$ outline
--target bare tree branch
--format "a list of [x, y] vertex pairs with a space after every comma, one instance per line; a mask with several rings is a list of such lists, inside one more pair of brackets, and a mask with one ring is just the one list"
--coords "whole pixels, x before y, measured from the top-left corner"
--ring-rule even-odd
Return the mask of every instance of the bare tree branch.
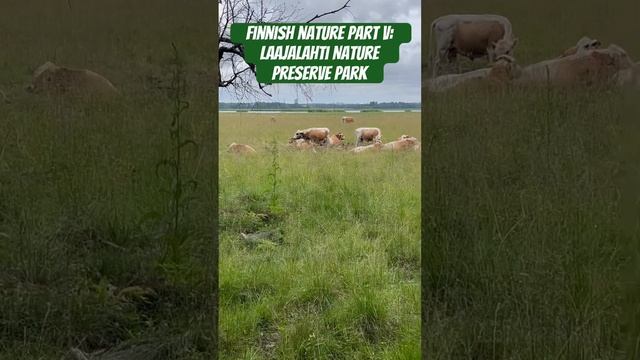
[[[267, 3], [268, 0], [217, 0], [221, 7], [218, 22], [218, 38], [219, 42], [218, 57], [219, 62], [218, 77], [218, 86], [235, 92], [237, 98], [245, 98], [249, 96], [273, 95], [265, 89], [272, 84], [259, 83], [256, 78], [256, 68], [255, 64], [246, 63], [244, 48], [241, 44], [232, 43], [230, 35], [230, 28], [233, 23], [280, 23], [290, 21], [294, 18], [299, 10], [284, 3]], [[316, 15], [305, 23], [310, 23], [322, 17], [337, 13], [350, 7], [351, 0], [347, 0], [340, 8], [324, 13]], [[295, 91], [299, 91], [310, 100], [312, 93], [310, 84], [298, 84]]]
[[306, 23], [310, 23], [318, 19], [328, 15], [334, 14], [341, 11], [342, 10], [347, 8], [350, 7], [349, 4], [351, 0], [347, 0], [345, 4], [341, 7], [335, 10], [323, 13], [323, 14], [316, 15], [312, 18], [310, 20], [306, 21]]

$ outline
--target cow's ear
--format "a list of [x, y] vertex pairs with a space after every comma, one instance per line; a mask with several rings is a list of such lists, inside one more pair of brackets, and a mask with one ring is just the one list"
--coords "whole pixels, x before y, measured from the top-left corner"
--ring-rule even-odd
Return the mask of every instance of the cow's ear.
[[512, 44], [514, 47], [518, 42], [519, 38], [514, 38]]

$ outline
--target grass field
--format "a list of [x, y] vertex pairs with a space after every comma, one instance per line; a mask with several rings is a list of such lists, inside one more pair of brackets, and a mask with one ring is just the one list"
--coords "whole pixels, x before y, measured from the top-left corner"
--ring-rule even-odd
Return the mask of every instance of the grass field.
[[[8, 1], [0, 4], [0, 87], [10, 102], [0, 101], [0, 359], [60, 359], [74, 346], [88, 353], [104, 349], [146, 351], [146, 358], [156, 352], [163, 359], [210, 359], [215, 353], [212, 273], [215, 266], [213, 247], [217, 193], [215, 98], [213, 51], [215, 44], [215, 4], [205, 1], [182, 3], [171, 1]], [[46, 61], [97, 71], [111, 80], [123, 95], [112, 102], [79, 102], [38, 97], [25, 92], [33, 70]], [[171, 138], [173, 103], [168, 94], [174, 69], [171, 43], [175, 42], [183, 63], [190, 107], [182, 117], [182, 140], [191, 139], [199, 145], [183, 147], [180, 176], [164, 163], [176, 159], [175, 139]], [[180, 182], [184, 190], [176, 210], [176, 184]]]
[[[414, 152], [394, 153], [351, 154], [337, 149], [314, 153], [289, 150], [285, 145], [296, 130], [313, 126], [329, 127], [333, 134], [341, 130], [352, 144], [353, 129], [360, 126], [378, 126], [387, 142], [403, 134], [420, 135], [420, 113], [377, 113], [355, 114], [355, 124], [342, 125], [340, 113], [296, 114], [244, 114], [222, 113], [220, 119], [220, 326], [221, 359], [416, 359], [420, 357], [419, 292], [420, 256], [420, 155]], [[256, 148], [258, 155], [243, 157], [226, 153], [225, 146], [232, 142], [248, 144]], [[274, 234], [270, 242], [249, 246], [240, 237], [241, 232]]]
[[[424, 118], [425, 180], [424, 184], [423, 301], [425, 355], [430, 359], [637, 359], [639, 333], [637, 305], [640, 301], [638, 277], [638, 144], [639, 94], [618, 89], [507, 89], [468, 89], [442, 94], [423, 94]], [[637, 22], [630, 20], [640, 11], [637, 1], [616, 1], [614, 5], [593, 1], [484, 2], [431, 0], [423, 4], [427, 22], [446, 13], [497, 13], [509, 17], [520, 40], [515, 54], [520, 64], [525, 65], [556, 56], [585, 34], [624, 47], [633, 59], [640, 57]]]

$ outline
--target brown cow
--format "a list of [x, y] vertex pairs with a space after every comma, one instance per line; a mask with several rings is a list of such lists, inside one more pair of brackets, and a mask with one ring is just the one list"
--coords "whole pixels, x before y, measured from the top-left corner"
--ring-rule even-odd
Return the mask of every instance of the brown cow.
[[26, 90], [36, 93], [45, 93], [51, 95], [64, 95], [89, 96], [110, 96], [118, 94], [117, 90], [110, 81], [98, 74], [89, 70], [83, 69], [74, 69], [58, 66], [51, 62], [47, 62], [34, 71], [32, 83]]
[[449, 53], [450, 59], [458, 54], [462, 55], [471, 59], [488, 56], [491, 63], [496, 55], [510, 55], [513, 48], [517, 43], [518, 39], [505, 39], [505, 30], [502, 24], [497, 21], [485, 21], [483, 22], [463, 22], [459, 24], [455, 30], [452, 47]]
[[352, 123], [354, 122], [354, 118], [352, 117], [343, 116], [342, 119], [342, 123]]
[[[514, 38], [511, 23], [507, 18], [499, 15], [484, 14], [480, 15], [472, 14], [457, 15], [453, 14], [440, 17], [432, 22], [429, 40], [430, 61], [432, 65], [432, 77], [437, 76], [441, 62], [446, 60], [450, 63], [456, 62], [458, 53], [473, 60], [479, 57], [487, 57], [491, 64], [497, 56], [511, 54], [519, 39]], [[435, 44], [435, 49], [431, 48]]]
[[380, 142], [382, 137], [381, 130], [378, 128], [359, 128], [355, 130], [356, 142], [356, 146], [359, 146], [364, 143], [375, 142]]
[[330, 130], [327, 128], [310, 128], [302, 130], [297, 130], [293, 138], [296, 139], [302, 139], [309, 140], [317, 144], [323, 145], [327, 143], [329, 136]]
[[330, 136], [328, 140], [328, 145], [331, 146], [335, 146], [342, 145], [343, 143], [344, 138], [344, 134], [341, 132], [338, 133]]
[[243, 144], [231, 143], [228, 147], [228, 152], [235, 154], [248, 155], [257, 153], [256, 152], [256, 150], [252, 147], [248, 145]]

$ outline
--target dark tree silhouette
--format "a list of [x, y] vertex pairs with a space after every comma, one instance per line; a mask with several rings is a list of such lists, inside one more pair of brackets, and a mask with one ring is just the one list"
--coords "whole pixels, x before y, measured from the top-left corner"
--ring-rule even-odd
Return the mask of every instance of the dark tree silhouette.
[[[219, 38], [218, 63], [219, 68], [218, 75], [219, 87], [232, 89], [240, 99], [248, 96], [271, 95], [266, 89], [270, 84], [259, 83], [255, 76], [255, 65], [246, 63], [244, 59], [244, 49], [242, 45], [234, 44], [231, 40], [230, 33], [231, 23], [273, 23], [293, 21], [301, 9], [292, 8], [283, 3], [268, 4], [266, 0], [219, 0], [220, 5], [218, 34]], [[347, 0], [341, 7], [316, 15], [305, 21], [295, 21], [309, 23], [328, 15], [337, 13], [348, 8], [351, 0]], [[300, 84], [299, 88], [305, 96], [310, 97], [310, 86]]]

